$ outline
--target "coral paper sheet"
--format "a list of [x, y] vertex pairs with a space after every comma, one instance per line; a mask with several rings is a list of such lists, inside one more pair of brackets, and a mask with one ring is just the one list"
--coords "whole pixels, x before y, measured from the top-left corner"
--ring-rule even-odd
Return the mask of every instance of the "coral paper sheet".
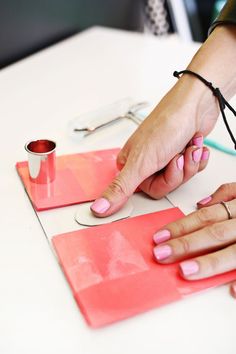
[[94, 200], [99, 197], [115, 177], [117, 175], [118, 171], [116, 164], [116, 158], [120, 148], [111, 149], [81, 153], [59, 156], [56, 159], [56, 177], [53, 182], [46, 184], [38, 184], [30, 181], [27, 161], [17, 163], [16, 166], [18, 173], [23, 183], [31, 201], [35, 209], [39, 211], [61, 207]]
[[93, 327], [100, 327], [129, 317], [137, 314], [172, 302], [199, 291], [228, 282], [236, 278], [236, 271], [230, 272], [207, 279], [195, 281], [186, 281], [179, 275], [178, 264], [166, 265], [158, 265], [153, 257], [153, 243], [152, 238], [154, 233], [166, 224], [182, 217], [183, 213], [177, 208], [173, 208], [162, 211], [135, 217], [100, 226], [94, 227], [59, 235], [53, 237], [53, 244], [64, 272], [73, 292], [75, 298], [81, 310], [89, 325]]

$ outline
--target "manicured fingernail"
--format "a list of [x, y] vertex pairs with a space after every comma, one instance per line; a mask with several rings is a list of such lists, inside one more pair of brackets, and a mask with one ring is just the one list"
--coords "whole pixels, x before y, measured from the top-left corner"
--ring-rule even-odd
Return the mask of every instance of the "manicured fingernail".
[[177, 166], [179, 170], [183, 170], [184, 164], [184, 158], [182, 154], [177, 160]]
[[208, 160], [209, 158], [209, 151], [208, 150], [204, 150], [201, 157], [202, 162], [204, 160]]
[[180, 263], [180, 267], [181, 271], [184, 276], [187, 276], [195, 274], [199, 271], [199, 266], [197, 262], [195, 261], [185, 261]]
[[192, 142], [194, 143], [192, 144], [200, 148], [203, 146], [203, 136], [198, 136], [200, 137], [195, 137]]
[[161, 243], [170, 239], [171, 236], [169, 231], [167, 230], [162, 230], [157, 232], [156, 232], [153, 237], [154, 242], [158, 244], [159, 243]]
[[155, 257], [158, 261], [163, 260], [170, 256], [172, 254], [172, 250], [170, 246], [166, 245], [162, 245], [164, 246], [158, 246], [154, 248], [154, 255]]
[[211, 198], [213, 197], [209, 196], [203, 199], [198, 202], [197, 203], [197, 204], [204, 205], [211, 201], [213, 199]]
[[195, 150], [192, 152], [192, 155], [193, 161], [197, 163], [201, 160], [202, 150], [203, 149], [199, 148]]
[[96, 212], [97, 213], [103, 213], [107, 211], [110, 207], [110, 204], [108, 200], [104, 198], [102, 198], [95, 200], [95, 201], [92, 205], [91, 207], [92, 211]]

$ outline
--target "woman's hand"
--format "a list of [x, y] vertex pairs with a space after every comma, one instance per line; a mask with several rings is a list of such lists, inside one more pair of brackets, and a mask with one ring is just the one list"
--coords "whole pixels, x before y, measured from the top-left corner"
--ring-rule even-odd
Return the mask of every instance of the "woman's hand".
[[[208, 150], [202, 146], [203, 140], [203, 136], [207, 135], [213, 128], [218, 116], [218, 108], [214, 98], [209, 90], [191, 77], [186, 76], [181, 78], [171, 91], [166, 95], [155, 109], [130, 138], [121, 151], [118, 156], [117, 163], [118, 167], [121, 171], [104, 193], [92, 206], [91, 210], [96, 216], [103, 217], [110, 215], [119, 210], [138, 187], [147, 194], [153, 198], [157, 199], [161, 198], [176, 188], [205, 167], [209, 154]], [[210, 105], [204, 101], [208, 99], [212, 102]], [[200, 97], [202, 94], [204, 99], [196, 99], [196, 96]], [[204, 118], [207, 114], [207, 120]]]
[[[166, 225], [164, 229], [158, 231], [153, 238], [156, 245], [154, 249], [154, 256], [158, 263], [167, 264], [181, 260], [180, 267], [181, 275], [188, 280], [193, 280], [205, 278], [236, 269], [236, 183], [230, 183], [221, 186], [217, 191], [210, 196], [205, 198], [197, 203], [199, 210], [175, 222]], [[236, 280], [231, 286], [231, 293], [236, 299]], [[226, 206], [220, 202], [222, 201], [227, 202]]]
[[[121, 151], [118, 157], [118, 165], [123, 166], [120, 173], [102, 195], [91, 207], [92, 212], [99, 217], [104, 217], [112, 214], [121, 208], [138, 186], [153, 198], [159, 198], [176, 188], [187, 179], [185, 175], [185, 168], [176, 174], [176, 178], [169, 179], [169, 169], [178, 167], [183, 165], [181, 160], [172, 161], [177, 155], [181, 159], [182, 151], [197, 132], [201, 132], [205, 137], [213, 128], [218, 116], [218, 106], [216, 100], [212, 93], [202, 82], [188, 75], [183, 75], [131, 137]], [[229, 99], [236, 92], [236, 68], [235, 64], [236, 46], [236, 26], [226, 25], [228, 26], [218, 26], [212, 33], [193, 58], [188, 68], [204, 77], [209, 81], [213, 82], [215, 86], [220, 88], [225, 98]]]

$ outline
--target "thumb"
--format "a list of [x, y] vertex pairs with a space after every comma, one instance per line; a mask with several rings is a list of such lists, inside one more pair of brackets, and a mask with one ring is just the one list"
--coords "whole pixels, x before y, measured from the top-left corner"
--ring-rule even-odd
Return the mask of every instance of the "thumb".
[[128, 152], [126, 151], [121, 150], [118, 155], [117, 158], [116, 163], [118, 170], [122, 170], [127, 161], [128, 157]]
[[95, 216], [101, 217], [105, 217], [111, 215], [117, 211], [126, 203], [128, 199], [134, 192], [138, 186], [142, 181], [142, 180], [138, 173], [136, 169], [127, 162], [121, 171], [108, 187], [103, 194], [101, 198], [97, 199], [91, 206], [91, 210]]
[[132, 149], [132, 142], [131, 137], [126, 143], [122, 149], [118, 152], [116, 163], [119, 170], [121, 170], [129, 159], [130, 159], [129, 157], [130, 153], [130, 149]]

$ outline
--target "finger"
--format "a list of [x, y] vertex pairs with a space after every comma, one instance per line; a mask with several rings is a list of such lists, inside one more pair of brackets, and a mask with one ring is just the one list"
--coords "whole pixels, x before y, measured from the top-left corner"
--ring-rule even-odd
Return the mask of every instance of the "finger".
[[183, 182], [186, 182], [198, 172], [202, 154], [202, 148], [199, 148], [195, 146], [190, 146], [185, 150], [184, 157], [184, 178]]
[[234, 281], [230, 286], [230, 292], [233, 297], [236, 298], [236, 281]]
[[236, 241], [236, 234], [235, 230], [236, 224], [236, 219], [232, 219], [222, 222], [213, 224], [200, 230], [194, 232], [182, 237], [172, 239], [163, 244], [157, 245], [154, 249], [154, 255], [157, 261], [161, 263], [170, 263], [174, 262], [191, 257], [194, 257], [200, 254], [214, 251], [218, 249], [229, 245]]
[[130, 148], [130, 144], [129, 139], [126, 144], [124, 146], [120, 151], [117, 156], [117, 158], [116, 163], [119, 170], [121, 170], [124, 166], [126, 163], [128, 159]]
[[129, 138], [126, 142], [122, 149], [120, 151], [117, 156], [117, 160], [116, 161], [118, 169], [120, 170], [123, 168], [127, 161], [129, 157], [130, 152], [135, 144], [135, 140], [138, 138], [135, 138], [138, 130], [140, 129], [141, 125], [137, 128], [137, 129]]
[[202, 134], [198, 132], [199, 133], [196, 133], [193, 137], [188, 143], [184, 149], [183, 149], [181, 153], [184, 154], [187, 148], [188, 149], [190, 147], [201, 148], [203, 147], [203, 141], [204, 139]]
[[142, 182], [144, 180], [154, 173], [158, 168], [158, 161], [155, 165], [153, 162], [155, 157], [155, 152], [149, 153], [149, 159], [146, 158], [146, 150], [140, 152], [140, 149], [132, 149], [128, 156], [127, 161], [118, 175], [112, 182], [104, 192], [101, 197], [92, 204], [90, 208], [93, 214], [98, 217], [105, 217], [110, 215], [114, 213], [120, 209], [124, 205], [128, 199]]
[[200, 133], [196, 133], [194, 137], [191, 140], [188, 146], [195, 146], [203, 149], [202, 152], [201, 158], [199, 166], [198, 172], [200, 172], [206, 168], [209, 158], [210, 154], [210, 150], [207, 147], [203, 146], [203, 143], [204, 139], [202, 134]]
[[159, 173], [153, 175], [144, 180], [140, 186], [139, 186], [141, 190], [151, 197], [155, 199], [159, 199], [161, 198], [176, 188], [182, 183], [184, 174], [183, 175], [184, 159], [183, 155], [178, 155], [169, 162], [166, 168]]
[[208, 163], [210, 155], [210, 150], [206, 147], [204, 145], [203, 149], [201, 159], [199, 166], [198, 172], [200, 172], [205, 169]]
[[120, 159], [119, 157], [118, 155], [116, 162], [117, 167], [120, 172], [123, 168], [127, 160], [128, 159], [124, 156], [123, 155]]
[[201, 279], [209, 277], [236, 269], [236, 243], [224, 249], [204, 256], [198, 257], [194, 259], [185, 261], [180, 263], [180, 272], [183, 277], [188, 280], [194, 280]]
[[[202, 148], [198, 148], [195, 146], [191, 146], [186, 149], [184, 154], [184, 162], [181, 156], [183, 155], [178, 155], [168, 164], [166, 168], [159, 173], [151, 176], [147, 179], [140, 185], [140, 189], [153, 198], [159, 199], [175, 189], [181, 184], [189, 179], [198, 172], [202, 154]], [[184, 176], [182, 173], [182, 169], [184, 166]]]
[[133, 193], [141, 182], [138, 174], [135, 169], [130, 168], [127, 162], [119, 174], [108, 187], [104, 193], [102, 194], [101, 198], [97, 199], [91, 206], [91, 210], [95, 216], [101, 217], [105, 217], [110, 215], [117, 211], [126, 203], [128, 199]]
[[[174, 222], [168, 224], [162, 229], [156, 232], [153, 237], [154, 243], [158, 244], [168, 240], [172, 238], [177, 238], [188, 234], [198, 230], [215, 223], [218, 222], [224, 221], [228, 219], [228, 215], [225, 208], [222, 204], [217, 204], [209, 207], [202, 208]], [[227, 203], [231, 211], [233, 217], [236, 217], [236, 200]]]
[[236, 184], [235, 182], [233, 183], [229, 183], [221, 185], [213, 194], [207, 197], [206, 197], [197, 203], [197, 207], [200, 208], [204, 206], [207, 206], [212, 205], [218, 203], [223, 200], [224, 201], [229, 201], [236, 198]]
[[[203, 139], [203, 135], [193, 138], [193, 142], [197, 145], [188, 147], [185, 151], [184, 156], [184, 180], [181, 179], [178, 169], [177, 172], [174, 163], [169, 164], [163, 172], [156, 174], [152, 176], [143, 183], [140, 187], [145, 193], [154, 198], [157, 199], [161, 198], [177, 187], [182, 183], [189, 179], [198, 172], [206, 167], [207, 163], [207, 157], [209, 157], [208, 150], [206, 147], [206, 152], [203, 153], [201, 148], [198, 149], [196, 146], [201, 146]], [[128, 158], [129, 150], [129, 144], [127, 143], [123, 149], [119, 152], [117, 159], [117, 164], [119, 171], [123, 168]], [[182, 168], [181, 158], [178, 162], [178, 167]], [[202, 156], [204, 157], [204, 161], [202, 161]], [[163, 189], [163, 183], [165, 186]]]
[[199, 132], [195, 134], [189, 143], [188, 146], [195, 146], [199, 148], [202, 148], [203, 146], [203, 135]]

